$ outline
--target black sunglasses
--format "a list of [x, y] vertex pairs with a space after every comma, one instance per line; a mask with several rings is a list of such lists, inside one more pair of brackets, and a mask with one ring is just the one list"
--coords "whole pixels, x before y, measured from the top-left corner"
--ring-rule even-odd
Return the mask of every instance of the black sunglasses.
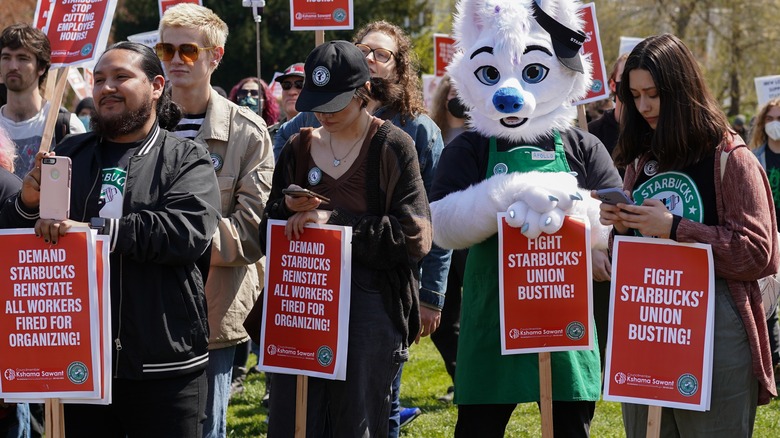
[[237, 92], [237, 96], [240, 98], [246, 97], [246, 96], [250, 95], [253, 97], [258, 97], [259, 95], [259, 90], [254, 89], [250, 90], [244, 89], [239, 89]]
[[281, 82], [282, 89], [286, 91], [286, 90], [290, 90], [294, 85], [296, 89], [300, 89], [299, 90], [303, 88], [303, 82], [302, 80], [298, 80], [293, 82], [291, 81], [287, 81]]

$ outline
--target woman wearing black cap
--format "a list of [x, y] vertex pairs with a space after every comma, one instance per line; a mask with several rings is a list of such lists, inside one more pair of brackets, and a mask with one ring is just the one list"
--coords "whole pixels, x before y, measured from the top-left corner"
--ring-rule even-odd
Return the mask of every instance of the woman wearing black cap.
[[[263, 219], [287, 219], [286, 236], [298, 240], [306, 222], [352, 226], [352, 274], [347, 369], [346, 381], [308, 378], [307, 436], [383, 436], [387, 434], [391, 384], [409, 344], [419, 332], [417, 263], [431, 248], [430, 214], [414, 146], [410, 137], [391, 123], [372, 116], [367, 109], [371, 95], [369, 71], [365, 57], [355, 45], [345, 41], [331, 41], [316, 48], [306, 59], [304, 87], [296, 103], [297, 110], [314, 112], [322, 127], [302, 129], [281, 152], [274, 174], [272, 190]], [[295, 427], [295, 376], [274, 374], [268, 437], [292, 437]], [[318, 198], [296, 197], [282, 194], [282, 190], [292, 186], [308, 188], [331, 199], [327, 204]], [[261, 224], [261, 240], [265, 241], [266, 225]]]

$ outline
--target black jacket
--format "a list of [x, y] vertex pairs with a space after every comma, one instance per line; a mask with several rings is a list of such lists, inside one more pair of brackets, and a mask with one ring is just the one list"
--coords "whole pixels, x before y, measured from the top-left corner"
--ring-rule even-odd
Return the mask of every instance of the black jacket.
[[[124, 193], [122, 218], [107, 220], [105, 233], [111, 235], [111, 252], [110, 261], [114, 377], [133, 379], [155, 379], [191, 373], [205, 368], [208, 360], [208, 329], [203, 281], [195, 262], [208, 247], [221, 215], [212, 205], [219, 205], [220, 199], [216, 176], [207, 150], [194, 142], [177, 138], [156, 126], [130, 159]], [[100, 139], [93, 132], [69, 137], [58, 146], [57, 154], [72, 159], [71, 219], [85, 223], [98, 216], [101, 185], [99, 179], [102, 166]], [[0, 227], [32, 227], [37, 219], [37, 211], [26, 210], [14, 195], [0, 211]]]

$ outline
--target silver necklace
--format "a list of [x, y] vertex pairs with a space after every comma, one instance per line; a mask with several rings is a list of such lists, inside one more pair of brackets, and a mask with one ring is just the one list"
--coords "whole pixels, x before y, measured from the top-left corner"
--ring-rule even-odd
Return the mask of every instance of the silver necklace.
[[366, 123], [366, 127], [361, 135], [350, 148], [348, 152], [340, 159], [336, 157], [334, 150], [332, 146], [332, 135], [329, 131], [329, 146], [333, 156], [333, 166], [337, 167], [341, 164], [344, 159], [348, 157], [358, 144], [361, 143], [365, 136], [370, 125], [370, 120]]

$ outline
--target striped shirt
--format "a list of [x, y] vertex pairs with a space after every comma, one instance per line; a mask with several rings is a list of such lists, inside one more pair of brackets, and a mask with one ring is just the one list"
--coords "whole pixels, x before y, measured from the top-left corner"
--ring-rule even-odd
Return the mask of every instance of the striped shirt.
[[181, 138], [194, 139], [203, 123], [206, 115], [206, 112], [199, 114], [184, 114], [179, 122], [172, 132], [174, 136]]

